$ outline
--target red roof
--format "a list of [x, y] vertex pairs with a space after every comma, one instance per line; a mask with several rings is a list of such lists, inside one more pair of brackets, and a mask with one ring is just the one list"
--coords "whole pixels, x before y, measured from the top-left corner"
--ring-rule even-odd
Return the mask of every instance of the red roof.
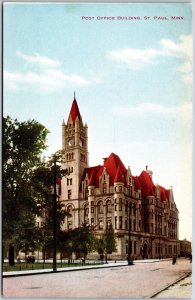
[[[97, 166], [86, 168], [85, 167], [83, 175], [81, 183], [84, 179], [85, 181], [86, 174], [88, 174], [88, 186], [91, 185], [95, 185], [93, 186], [99, 187], [99, 176], [102, 174], [104, 167], [100, 165]], [[81, 188], [83, 186], [80, 186], [80, 190]]]
[[94, 169], [92, 169], [91, 175], [88, 182], [88, 186], [95, 186], [95, 180]]
[[114, 179], [114, 183], [116, 183], [123, 182], [124, 184], [124, 180], [121, 172], [119, 168], [118, 167], [116, 175]]
[[116, 181], [122, 182], [126, 183], [126, 178], [127, 170], [120, 159], [116, 154], [112, 153], [111, 153], [109, 157], [104, 159], [104, 164], [103, 166], [99, 165], [94, 167], [86, 168], [85, 169], [83, 174], [82, 181], [85, 179], [87, 173], [88, 175], [88, 185], [93, 185], [97, 187], [99, 187], [99, 178], [101, 177], [104, 170], [105, 168], [109, 176], [109, 180], [110, 178], [109, 185], [113, 186]]
[[168, 190], [161, 186], [159, 186], [160, 196], [161, 200], [164, 201], [165, 201], [169, 199], [169, 196], [170, 190]]
[[[109, 186], [113, 186], [115, 182], [123, 182], [127, 186], [126, 178], [127, 174], [127, 170], [118, 155], [111, 153], [109, 157], [104, 159], [104, 166], [99, 165], [93, 167], [85, 168], [83, 174], [82, 181], [86, 179], [86, 175], [88, 175], [88, 186], [92, 186], [99, 187], [99, 180], [103, 173], [105, 169], [109, 176]], [[141, 196], [144, 198], [148, 196], [155, 196], [156, 192], [156, 188], [153, 182], [151, 177], [146, 170], [141, 172], [140, 176], [133, 176], [134, 184], [134, 188], [137, 192], [137, 190], [141, 190]], [[160, 195], [161, 201], [166, 201], [169, 197], [170, 190], [168, 190], [161, 186], [159, 186]], [[82, 187], [80, 185], [80, 190]]]
[[70, 117], [71, 116], [73, 123], [74, 125], [77, 117], [78, 117], [81, 122], [82, 120], [78, 106], [76, 99], [74, 98], [70, 112], [68, 120]]
[[133, 176], [134, 182], [134, 189], [135, 191], [140, 190], [141, 190], [141, 187], [138, 176]]
[[123, 181], [125, 184], [126, 186], [126, 180], [127, 170], [119, 157], [119, 156], [113, 153], [111, 153], [109, 157], [104, 160], [104, 165], [106, 168], [106, 169], [110, 176], [110, 185], [113, 186], [114, 184], [115, 177], [118, 170], [119, 170], [123, 179]]
[[141, 186], [141, 193], [142, 197], [153, 196], [155, 196], [155, 186], [150, 176], [146, 171], [142, 171], [142, 172], [139, 177], [139, 181]]

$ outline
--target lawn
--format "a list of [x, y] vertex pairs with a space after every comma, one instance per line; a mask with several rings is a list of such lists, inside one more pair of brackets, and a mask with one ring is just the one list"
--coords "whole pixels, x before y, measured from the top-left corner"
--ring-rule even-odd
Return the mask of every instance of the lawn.
[[[3, 263], [3, 272], [15, 271], [34, 270], [47, 269], [51, 269], [53, 268], [53, 264], [51, 263], [45, 262], [47, 263], [39, 262], [32, 263], [22, 262], [15, 262], [15, 264], [14, 266], [10, 266], [9, 263]], [[63, 263], [57, 263], [57, 268], [76, 267], [83, 266], [83, 265], [82, 263], [67, 263], [61, 262]], [[95, 265], [99, 263], [90, 262], [86, 262], [84, 265], [91, 265]]]

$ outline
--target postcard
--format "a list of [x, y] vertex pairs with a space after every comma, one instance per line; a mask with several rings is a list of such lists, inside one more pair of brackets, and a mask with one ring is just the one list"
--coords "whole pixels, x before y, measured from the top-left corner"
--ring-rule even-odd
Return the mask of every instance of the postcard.
[[94, 298], [190, 298], [192, 293], [192, 92], [192, 3], [83, 3], [53, 2], [3, 2], [3, 119], [2, 220], [2, 293], [3, 297]]

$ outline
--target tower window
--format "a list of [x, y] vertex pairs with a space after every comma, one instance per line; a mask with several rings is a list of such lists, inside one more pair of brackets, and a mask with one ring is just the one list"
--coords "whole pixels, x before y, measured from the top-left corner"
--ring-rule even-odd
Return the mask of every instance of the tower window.
[[70, 190], [68, 190], [68, 200], [71, 199], [72, 191]]
[[72, 185], [72, 178], [67, 178], [67, 186]]

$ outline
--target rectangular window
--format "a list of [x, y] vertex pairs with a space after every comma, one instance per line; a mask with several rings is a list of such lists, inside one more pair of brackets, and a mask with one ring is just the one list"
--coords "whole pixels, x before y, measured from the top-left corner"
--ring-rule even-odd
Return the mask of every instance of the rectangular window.
[[119, 211], [122, 211], [122, 205], [119, 205]]
[[117, 229], [117, 216], [115, 216], [115, 229]]
[[130, 254], [132, 254], [132, 241], [130, 241]]
[[125, 220], [125, 228], [127, 231], [128, 227], [127, 220]]
[[141, 220], [139, 220], [139, 228], [141, 231]]
[[72, 193], [71, 190], [68, 190], [68, 200], [72, 199], [71, 198]]
[[126, 241], [126, 254], [128, 254], [128, 241]]
[[117, 211], [117, 205], [115, 205], [115, 211]]
[[72, 178], [70, 178], [70, 185], [72, 185]]
[[134, 241], [134, 254], [136, 254], [136, 241]]
[[91, 218], [91, 226], [94, 227], [94, 218]]
[[94, 207], [92, 205], [91, 209], [91, 213], [94, 213]]
[[122, 216], [119, 216], [119, 229], [122, 229]]
[[136, 220], [134, 219], [133, 221], [134, 231], [136, 231]]

